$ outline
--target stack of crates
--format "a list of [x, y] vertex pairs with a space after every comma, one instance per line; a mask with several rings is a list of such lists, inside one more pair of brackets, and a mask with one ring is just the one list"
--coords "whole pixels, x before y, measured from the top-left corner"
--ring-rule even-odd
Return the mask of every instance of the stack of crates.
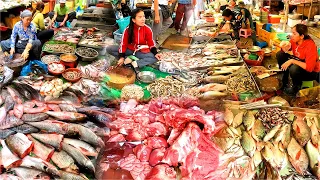
[[269, 11], [267, 9], [263, 8], [261, 8], [260, 17], [260, 22], [263, 23], [268, 23]]

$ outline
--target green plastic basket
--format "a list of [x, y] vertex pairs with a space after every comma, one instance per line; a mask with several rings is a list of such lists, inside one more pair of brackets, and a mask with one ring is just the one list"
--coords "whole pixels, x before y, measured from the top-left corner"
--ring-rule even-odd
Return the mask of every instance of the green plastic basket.
[[289, 39], [288, 38], [288, 34], [286, 33], [278, 33], [277, 36], [278, 39], [282, 41], [288, 41]]

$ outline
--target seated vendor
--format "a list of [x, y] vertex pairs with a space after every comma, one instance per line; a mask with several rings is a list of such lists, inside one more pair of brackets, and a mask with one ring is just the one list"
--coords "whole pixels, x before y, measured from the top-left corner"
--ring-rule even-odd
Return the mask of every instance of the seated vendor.
[[42, 12], [44, 8], [44, 3], [42, 1], [38, 1], [40, 2], [37, 2], [36, 9], [33, 9], [33, 14], [32, 21], [35, 25], [37, 29], [37, 35], [38, 39], [42, 41], [43, 40], [47, 40], [51, 39], [51, 38], [54, 34], [54, 30], [52, 29], [45, 29], [44, 18], [44, 14], [43, 16]]
[[32, 16], [32, 12], [28, 10], [23, 10], [25, 11], [22, 11], [20, 16], [21, 20], [14, 25], [10, 39], [3, 41], [1, 41], [1, 48], [3, 52], [10, 52], [10, 57], [12, 57], [15, 52], [22, 54], [21, 56], [26, 60], [29, 56], [29, 51], [31, 57], [36, 59], [40, 59], [41, 47], [41, 42], [37, 39], [36, 32], [36, 27], [32, 22], [31, 24]]
[[[145, 24], [145, 17], [144, 13], [142, 9], [134, 9], [131, 14], [130, 22], [129, 26], [125, 29], [123, 34], [122, 39], [120, 46], [115, 45], [107, 47], [107, 52], [112, 55], [119, 59], [118, 65], [123, 65], [132, 64], [138, 74], [140, 68], [152, 64], [160, 60], [161, 56], [157, 52], [157, 48], [155, 47], [155, 43], [153, 39], [153, 34], [151, 28]], [[126, 57], [133, 55], [140, 60], [133, 60]]]
[[[318, 59], [317, 47], [316, 47], [315, 43], [308, 34], [308, 29], [306, 25], [298, 24], [293, 27], [292, 32], [290, 43], [283, 42], [282, 41], [280, 45], [282, 50], [278, 52], [276, 57], [280, 68], [284, 71], [283, 81], [283, 85], [286, 94], [296, 94], [302, 84], [302, 81], [308, 81], [317, 80], [319, 83], [320, 62]], [[286, 87], [288, 83], [288, 78], [289, 74], [292, 79], [293, 87]], [[293, 56], [287, 53], [291, 48]]]
[[48, 27], [50, 27], [55, 24], [54, 23], [56, 20], [59, 24], [59, 27], [62, 27], [68, 25], [66, 24], [67, 22], [71, 23], [75, 18], [76, 20], [76, 12], [70, 12], [69, 14], [69, 9], [66, 5], [66, 0], [59, 0], [59, 4], [56, 4], [54, 8], [54, 12], [50, 12], [49, 15], [49, 16], [51, 19], [50, 26]]
[[239, 33], [240, 29], [242, 28], [242, 24], [244, 20], [241, 12], [240, 9], [237, 8], [233, 10], [233, 11], [229, 9], [225, 9], [222, 14], [222, 15], [224, 19], [218, 27], [216, 33], [213, 35], [216, 36], [228, 21], [229, 23], [230, 21], [231, 28], [233, 31], [233, 33], [232, 34], [234, 39], [239, 40], [240, 40]]

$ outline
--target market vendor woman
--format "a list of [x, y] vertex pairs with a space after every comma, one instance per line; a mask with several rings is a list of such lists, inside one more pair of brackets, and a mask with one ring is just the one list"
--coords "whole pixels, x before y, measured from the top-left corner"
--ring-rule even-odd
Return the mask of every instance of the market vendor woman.
[[[155, 43], [153, 39], [153, 34], [151, 28], [145, 24], [145, 16], [143, 10], [139, 9], [134, 9], [131, 14], [130, 22], [129, 26], [124, 31], [121, 42], [120, 46], [113, 45], [108, 47], [107, 52], [112, 55], [119, 59], [118, 61], [118, 65], [128, 64], [132, 64], [132, 65], [138, 73], [139, 68], [152, 64], [160, 60], [160, 54], [157, 53], [157, 48], [155, 47]], [[127, 56], [134, 55], [139, 60], [133, 60]]]
[[1, 41], [1, 48], [3, 52], [10, 52], [10, 56], [13, 56], [14, 53], [20, 53], [23, 58], [26, 59], [29, 57], [29, 52], [31, 57], [36, 59], [40, 59], [41, 48], [41, 44], [40, 40], [37, 39], [36, 33], [37, 33], [36, 27], [32, 22], [31, 24], [32, 18], [32, 12], [28, 10], [23, 10], [25, 11], [22, 11], [20, 16], [21, 20], [14, 25], [10, 39], [3, 41]]
[[[292, 28], [292, 34], [290, 42], [281, 42], [280, 46], [281, 46], [282, 50], [277, 53], [277, 60], [280, 68], [284, 71], [283, 82], [283, 86], [286, 87], [288, 83], [288, 78], [289, 74], [292, 79], [293, 87], [285, 88], [285, 92], [288, 94], [293, 94], [297, 93], [303, 81], [309, 81], [316, 80], [319, 82], [320, 65], [320, 61], [318, 59], [317, 47], [316, 47], [315, 43], [308, 34], [308, 29], [306, 25], [298, 24]], [[293, 56], [287, 53], [291, 48]]]

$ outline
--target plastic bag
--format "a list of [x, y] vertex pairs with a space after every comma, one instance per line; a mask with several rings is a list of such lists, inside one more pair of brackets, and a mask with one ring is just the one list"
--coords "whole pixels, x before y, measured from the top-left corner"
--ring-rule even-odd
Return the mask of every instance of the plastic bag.
[[101, 89], [100, 91], [103, 97], [107, 99], [120, 99], [121, 95], [121, 90], [114, 89], [106, 86], [106, 84], [109, 80], [109, 77], [108, 76], [104, 76], [104, 77], [100, 85], [101, 85]]
[[42, 70], [46, 75], [48, 72], [48, 70], [47, 65], [40, 61], [36, 60], [30, 60], [28, 64], [23, 67], [21, 71], [20, 76], [28, 76], [31, 72], [32, 74], [35, 67], [33, 66], [38, 66], [40, 67], [36, 67], [36, 69], [41, 71]]

